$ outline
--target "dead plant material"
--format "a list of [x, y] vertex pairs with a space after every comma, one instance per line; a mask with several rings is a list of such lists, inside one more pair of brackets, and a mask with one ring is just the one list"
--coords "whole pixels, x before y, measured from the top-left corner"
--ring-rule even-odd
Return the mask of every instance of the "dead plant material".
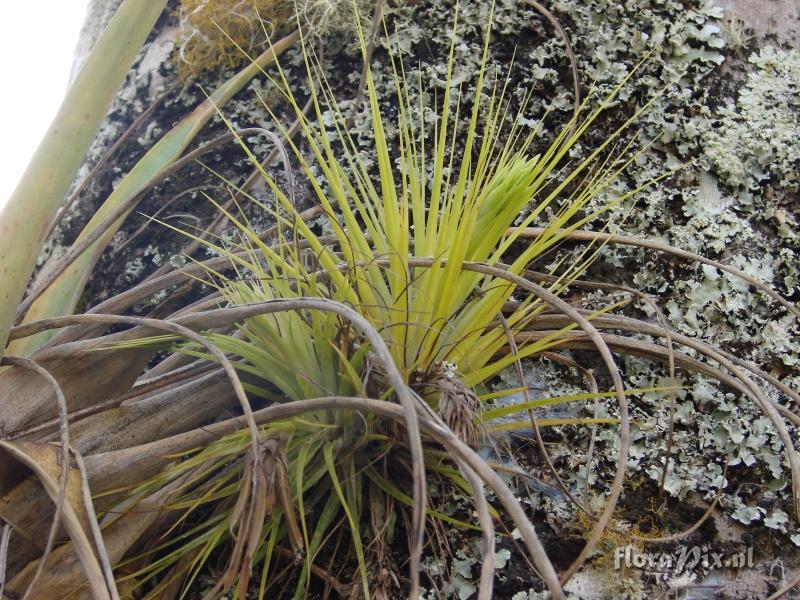
[[473, 448], [477, 447], [480, 435], [477, 416], [478, 414], [479, 400], [476, 394], [455, 377], [451, 378], [443, 377], [432, 384], [440, 390], [439, 409], [439, 414], [445, 424], [465, 442]]
[[247, 56], [260, 52], [269, 42], [268, 35], [281, 28], [292, 16], [291, 3], [284, 0], [181, 0], [178, 14], [180, 21], [180, 31], [177, 43], [180, 71], [185, 78], [222, 67], [233, 68], [247, 60]]

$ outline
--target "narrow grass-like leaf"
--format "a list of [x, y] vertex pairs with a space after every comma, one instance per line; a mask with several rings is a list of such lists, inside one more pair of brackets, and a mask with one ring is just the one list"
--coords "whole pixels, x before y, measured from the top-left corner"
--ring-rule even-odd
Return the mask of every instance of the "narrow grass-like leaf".
[[[571, 425], [584, 425], [607, 424], [619, 425], [620, 420], [613, 418], [545, 418], [536, 420], [537, 427], [545, 427]], [[530, 419], [512, 422], [488, 425], [487, 427], [490, 431], [495, 432], [508, 431], [532, 428]]]
[[328, 443], [323, 446], [323, 454], [330, 478], [342, 508], [344, 511], [350, 527], [351, 535], [354, 547], [365, 599], [370, 597], [367, 573], [363, 547], [357, 514], [357, 509], [347, 498], [343, 490], [336, 468], [333, 456], [334, 443]]
[[[481, 412], [481, 418], [486, 421], [514, 414], [536, 408], [580, 401], [614, 397], [616, 392], [610, 391], [608, 392], [572, 394], [554, 397], [543, 398], [485, 410]], [[677, 390], [682, 388], [675, 386], [659, 387], [626, 389], [626, 395], [633, 395], [654, 392], [665, 392]]]

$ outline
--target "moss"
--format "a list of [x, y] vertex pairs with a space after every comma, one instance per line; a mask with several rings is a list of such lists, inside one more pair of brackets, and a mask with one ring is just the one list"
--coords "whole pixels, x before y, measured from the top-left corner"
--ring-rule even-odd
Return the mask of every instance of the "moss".
[[357, 37], [353, 22], [353, 10], [358, 14], [364, 28], [368, 31], [373, 7], [371, 0], [181, 0], [177, 14], [180, 20], [176, 43], [176, 60], [179, 74], [185, 79], [224, 69], [233, 69], [241, 66], [267, 49], [271, 40], [301, 25], [307, 38], [324, 40], [326, 51], [335, 54], [342, 43], [349, 43], [351, 51], [357, 49]]
[[178, 13], [180, 20], [177, 48], [179, 71], [185, 78], [222, 67], [234, 68], [248, 60], [246, 55], [255, 56], [268, 47], [268, 36], [283, 28], [291, 16], [291, 3], [287, 0], [181, 0]]

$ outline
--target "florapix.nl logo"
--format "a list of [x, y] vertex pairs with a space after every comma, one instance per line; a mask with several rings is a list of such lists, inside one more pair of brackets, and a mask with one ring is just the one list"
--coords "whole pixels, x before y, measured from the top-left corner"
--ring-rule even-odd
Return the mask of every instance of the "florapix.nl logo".
[[750, 568], [754, 566], [753, 548], [749, 547], [739, 552], [727, 552], [717, 551], [705, 546], [686, 546], [680, 547], [670, 552], [650, 552], [641, 550], [631, 545], [616, 548], [614, 554], [614, 569], [633, 568], [652, 573], [672, 577], [702, 570], [706, 572], [713, 570]]

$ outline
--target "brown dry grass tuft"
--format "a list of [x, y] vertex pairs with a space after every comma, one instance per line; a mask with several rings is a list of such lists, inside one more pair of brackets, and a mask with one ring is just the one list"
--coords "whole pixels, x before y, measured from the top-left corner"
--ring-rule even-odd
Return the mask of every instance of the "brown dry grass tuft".
[[262, 52], [268, 44], [268, 38], [292, 17], [292, 2], [285, 0], [181, 0], [177, 13], [181, 22], [179, 37], [176, 48], [179, 59], [177, 63], [181, 76], [186, 78], [221, 67], [233, 68], [248, 61], [242, 50], [251, 56]]

